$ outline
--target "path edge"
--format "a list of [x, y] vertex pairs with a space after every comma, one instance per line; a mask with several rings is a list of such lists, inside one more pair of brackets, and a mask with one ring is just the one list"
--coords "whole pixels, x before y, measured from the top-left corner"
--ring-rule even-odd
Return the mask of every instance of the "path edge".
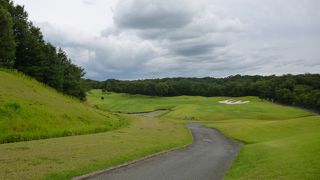
[[188, 148], [194, 144], [194, 138], [192, 133], [190, 129], [188, 128], [187, 128], [192, 138], [190, 143], [181, 147], [178, 147], [167, 150], [161, 151], [157, 153], [149, 155], [146, 156], [132, 161], [115, 166], [105, 169], [100, 170], [87, 174], [79, 176], [73, 177], [72, 180], [86, 180], [99, 175], [101, 174], [108, 173], [115, 170], [127, 167], [131, 165], [151, 159], [156, 157], [170, 153], [175, 151], [187, 149]]

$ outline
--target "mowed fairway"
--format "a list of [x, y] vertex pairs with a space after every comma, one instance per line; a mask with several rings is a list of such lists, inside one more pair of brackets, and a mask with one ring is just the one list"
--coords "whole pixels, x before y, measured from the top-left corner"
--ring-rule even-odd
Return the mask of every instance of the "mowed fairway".
[[[256, 97], [251, 97], [231, 98], [236, 99], [247, 100], [251, 102], [246, 104], [232, 105], [222, 104], [217, 101], [231, 99], [226, 97], [217, 97], [209, 98], [196, 96], [160, 97], [155, 97], [139, 95], [134, 95], [110, 93], [102, 93], [101, 90], [92, 90], [88, 95], [88, 102], [98, 108], [112, 111], [125, 112], [145, 112], [160, 109], [168, 109], [173, 110], [161, 117], [175, 120], [217, 121], [235, 119], [250, 119], [273, 120], [281, 120], [313, 115], [311, 113], [295, 108], [278, 105], [271, 103], [267, 101], [263, 101]], [[104, 100], [100, 99], [104, 96]]]
[[191, 142], [191, 136], [185, 127], [168, 122], [151, 118], [137, 117], [131, 117], [131, 123], [129, 127], [109, 132], [94, 134], [66, 137], [16, 143], [4, 144], [0, 144], [0, 179], [55, 179], [71, 179], [72, 177], [113, 166], [145, 156], [165, 150], [177, 147], [181, 147]]
[[[108, 93], [103, 93], [99, 90], [93, 90], [89, 95], [89, 102], [102, 109], [107, 109], [112, 111], [131, 112], [137, 112], [150, 111], [158, 109], [168, 109], [172, 110], [159, 118], [177, 122], [208, 121], [208, 128], [209, 127], [216, 128], [226, 135], [243, 143], [242, 147], [236, 160], [226, 175], [225, 179], [318, 179], [320, 175], [320, 116], [297, 108], [290, 107], [274, 104], [255, 97], [244, 97], [238, 98], [216, 97], [212, 98], [183, 96], [177, 97], [150, 97], [146, 96]], [[221, 104], [217, 101], [226, 100], [227, 99], [247, 100], [251, 103], [234, 105]], [[219, 123], [211, 123], [209, 121], [217, 122]], [[103, 95], [104, 100], [100, 100]]]

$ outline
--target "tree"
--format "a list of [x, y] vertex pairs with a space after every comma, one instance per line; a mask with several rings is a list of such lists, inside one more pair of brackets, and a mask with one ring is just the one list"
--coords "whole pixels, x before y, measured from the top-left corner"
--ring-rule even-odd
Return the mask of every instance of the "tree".
[[160, 96], [164, 96], [168, 94], [169, 86], [165, 83], [159, 83], [155, 85], [155, 90], [157, 95]]
[[290, 104], [294, 101], [294, 97], [292, 92], [288, 89], [284, 88], [285, 89], [280, 89], [276, 90], [275, 95], [276, 100], [283, 103]]
[[15, 58], [15, 49], [16, 45], [13, 30], [13, 25], [12, 18], [9, 12], [7, 11], [8, 3], [7, 1], [1, 1], [0, 8], [0, 67], [6, 67], [10, 68], [13, 67]]
[[[43, 82], [56, 89], [59, 91], [63, 91], [64, 74], [64, 70], [63, 59], [60, 59], [61, 55], [60, 57], [55, 47], [49, 43], [44, 46], [45, 57], [46, 61], [45, 60], [43, 70], [45, 71], [43, 74]], [[61, 51], [63, 50], [59, 49], [59, 53], [61, 53]]]
[[224, 78], [214, 78], [210, 77], [200, 78], [175, 78], [153, 79], [130, 81], [111, 80], [113, 82], [108, 84], [109, 91], [133, 94], [141, 94], [155, 96], [199, 95], [202, 96], [258, 96], [261, 98], [282, 103], [296, 105], [313, 109], [320, 109], [320, 85], [319, 87], [320, 78], [320, 74], [302, 74], [304, 75], [264, 76], [243, 76], [237, 75]]

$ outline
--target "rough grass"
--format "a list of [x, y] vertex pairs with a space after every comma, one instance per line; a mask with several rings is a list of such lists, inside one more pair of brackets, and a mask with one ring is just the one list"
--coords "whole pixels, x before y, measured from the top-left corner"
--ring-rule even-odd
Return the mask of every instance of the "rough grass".
[[90, 133], [102, 132], [118, 128], [127, 125], [128, 123], [127, 119], [120, 115], [104, 112], [90, 107], [71, 97], [65, 96], [46, 86], [18, 72], [0, 69], [0, 143], [4, 143], [48, 138], [74, 135]]
[[[88, 95], [88, 102], [93, 105], [97, 106], [98, 108], [105, 109], [112, 111], [129, 112], [144, 112], [159, 109], [171, 109], [172, 111], [164, 115], [164, 118], [180, 120], [203, 121], [216, 121], [241, 118], [247, 119], [276, 120], [288, 119], [313, 115], [310, 113], [300, 109], [279, 105], [261, 100], [256, 97], [251, 97], [231, 98], [236, 99], [247, 100], [251, 103], [234, 105], [221, 104], [217, 101], [231, 99], [227, 97], [211, 97], [213, 98], [187, 96], [169, 97], [154, 97], [139, 95], [134, 95], [110, 93], [104, 93], [100, 90], [92, 90]], [[100, 100], [103, 95], [104, 100]]]
[[141, 117], [136, 117], [132, 116], [130, 127], [123, 128], [118, 130], [103, 133], [83, 135], [32, 141], [4, 144], [0, 144], [0, 179], [58, 179], [56, 180], [70, 179], [75, 176], [92, 172], [96, 170], [106, 168], [139, 158], [146, 155], [177, 147], [183, 146], [191, 142], [191, 135], [185, 127], [171, 123], [167, 121], [162, 121], [157, 119]]
[[232, 138], [245, 142], [240, 151], [238, 157], [224, 179], [299, 179], [316, 179], [320, 177], [320, 116], [311, 116], [309, 117], [278, 121], [245, 120], [245, 119], [226, 121], [223, 123], [211, 124], [207, 126], [219, 129], [223, 133]]

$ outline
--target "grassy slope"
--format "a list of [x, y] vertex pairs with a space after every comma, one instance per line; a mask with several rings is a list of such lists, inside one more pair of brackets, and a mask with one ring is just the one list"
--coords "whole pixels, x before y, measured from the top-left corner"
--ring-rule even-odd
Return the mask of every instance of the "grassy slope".
[[63, 95], [50, 88], [46, 87], [42, 84], [19, 73], [6, 71], [0, 69], [0, 143], [20, 141], [53, 137], [100, 132], [115, 129], [129, 123], [124, 117], [114, 114], [103, 112], [90, 107], [79, 102], [79, 101]]
[[[232, 98], [235, 99], [250, 100], [251, 102], [247, 104], [237, 105], [227, 105], [218, 103], [217, 101], [230, 98], [221, 97], [217, 98], [191, 97], [184, 96], [164, 98], [122, 94], [102, 94], [100, 90], [93, 90], [89, 96], [90, 102], [101, 108], [116, 111], [130, 112], [149, 111], [164, 108], [169, 108], [174, 110], [162, 116], [162, 118], [187, 122], [191, 120], [210, 120], [224, 122], [222, 123], [210, 124], [209, 127], [217, 128], [225, 134], [232, 138], [239, 140], [245, 143], [242, 147], [238, 157], [226, 175], [226, 179], [317, 179], [320, 175], [320, 117], [313, 114], [297, 108], [283, 106], [259, 100], [258, 98], [252, 97]], [[100, 99], [101, 96], [105, 96], [105, 100]]]
[[6, 144], [0, 145], [0, 179], [60, 179], [69, 179], [74, 176], [83, 174], [116, 165], [167, 149], [184, 146], [191, 141], [191, 137], [186, 128], [180, 125], [174, 125], [167, 121], [161, 121], [157, 119], [138, 117], [130, 117], [132, 122], [129, 127], [113, 131], [102, 133], [41, 140]]

